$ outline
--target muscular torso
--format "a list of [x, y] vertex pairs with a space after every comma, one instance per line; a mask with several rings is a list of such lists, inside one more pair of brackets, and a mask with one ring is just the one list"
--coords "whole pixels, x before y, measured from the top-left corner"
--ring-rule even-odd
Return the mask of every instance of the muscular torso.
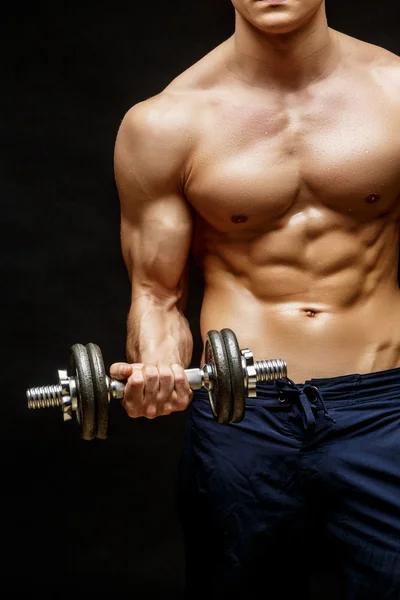
[[[343, 41], [349, 45], [349, 56], [332, 75], [297, 92], [251, 88], [230, 77], [223, 79], [209, 75], [207, 85], [193, 86], [191, 101], [197, 104], [194, 134], [196, 140], [188, 162], [184, 189], [187, 200], [195, 210], [195, 227], [192, 250], [206, 282], [201, 315], [201, 330], [203, 338], [208, 330], [228, 327], [236, 331], [240, 346], [251, 348], [256, 359], [282, 358], [288, 362], [288, 377], [298, 382], [314, 377], [326, 377], [383, 370], [400, 366], [400, 293], [397, 279], [399, 244], [400, 194], [400, 86], [392, 85], [384, 68], [368, 69], [363, 60], [351, 59], [351, 50], [363, 54], [364, 44], [353, 41]], [[210, 73], [217, 70], [222, 48], [208, 58]], [[195, 78], [196, 66], [189, 77]]]

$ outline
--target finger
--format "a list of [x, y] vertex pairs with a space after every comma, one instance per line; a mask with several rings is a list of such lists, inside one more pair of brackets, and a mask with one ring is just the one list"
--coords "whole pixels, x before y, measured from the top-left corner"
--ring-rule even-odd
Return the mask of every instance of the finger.
[[[176, 411], [175, 407], [175, 403], [173, 402], [168, 402], [164, 404], [163, 415], [166, 416], [171, 414]], [[175, 395], [175, 392], [173, 392], [173, 395]]]
[[161, 365], [158, 367], [159, 375], [159, 391], [157, 400], [162, 410], [164, 406], [170, 400], [172, 395], [174, 391], [174, 375], [171, 368], [165, 365]]
[[144, 402], [148, 405], [152, 404], [156, 404], [159, 390], [159, 373], [158, 368], [154, 365], [145, 365], [142, 370], [143, 375], [145, 384], [144, 391]]
[[182, 366], [177, 364], [173, 364], [171, 368], [174, 374], [174, 388], [176, 393], [176, 397], [175, 402], [176, 410], [185, 410], [193, 396], [193, 392], [190, 388], [188, 380]]
[[146, 406], [144, 413], [145, 418], [149, 419], [151, 420], [156, 418], [159, 414], [156, 404], [150, 404]]
[[134, 418], [141, 415], [145, 388], [145, 382], [143, 373], [141, 369], [134, 366], [132, 370], [132, 374], [127, 381], [125, 388], [124, 397], [122, 403], [128, 415]]

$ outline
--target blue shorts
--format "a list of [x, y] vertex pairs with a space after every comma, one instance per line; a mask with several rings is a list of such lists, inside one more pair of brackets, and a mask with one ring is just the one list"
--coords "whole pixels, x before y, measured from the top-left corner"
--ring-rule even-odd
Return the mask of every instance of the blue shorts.
[[213, 419], [206, 390], [197, 390], [191, 405], [179, 471], [178, 508], [184, 535], [186, 555], [186, 598], [191, 600], [273, 598], [309, 599], [310, 573], [321, 568], [333, 572], [340, 593], [333, 597], [348, 600], [400, 600], [400, 368], [376, 373], [310, 380], [300, 385], [287, 380], [257, 384], [257, 399], [246, 399], [246, 412], [243, 422], [221, 426]]

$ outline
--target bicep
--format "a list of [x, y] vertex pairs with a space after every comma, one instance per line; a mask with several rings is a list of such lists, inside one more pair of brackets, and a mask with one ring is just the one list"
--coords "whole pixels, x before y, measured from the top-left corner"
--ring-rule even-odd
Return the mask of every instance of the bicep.
[[123, 256], [132, 284], [132, 295], [147, 293], [179, 300], [184, 293], [187, 266], [193, 231], [193, 212], [185, 198], [181, 186], [182, 153], [172, 148], [168, 136], [161, 134], [146, 123], [134, 121], [122, 125], [116, 141], [114, 160], [114, 168], [121, 209], [121, 245]]
[[133, 291], [139, 293], [146, 289], [160, 296], [174, 294], [178, 292], [183, 282], [191, 244], [192, 234], [192, 216], [183, 198], [178, 195], [169, 194], [159, 198], [147, 199], [143, 206], [137, 196], [133, 199], [122, 198], [121, 205], [121, 245], [123, 257], [133, 286]]

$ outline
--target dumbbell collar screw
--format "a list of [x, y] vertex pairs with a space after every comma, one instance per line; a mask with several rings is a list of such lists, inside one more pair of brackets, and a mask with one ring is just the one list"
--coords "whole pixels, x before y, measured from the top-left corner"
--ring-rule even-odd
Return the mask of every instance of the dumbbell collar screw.
[[59, 383], [61, 388], [63, 418], [64, 422], [69, 421], [73, 418], [73, 413], [75, 412], [79, 422], [79, 414], [78, 393], [76, 379], [73, 377], [69, 377], [66, 370], [58, 370]]
[[203, 366], [202, 373], [202, 385], [208, 392], [212, 390], [213, 388], [213, 383], [216, 377], [212, 367], [210, 364], [206, 364]]
[[[79, 407], [78, 398], [77, 379], [74, 377], [69, 377], [66, 370], [59, 370], [58, 372], [62, 396], [62, 405], [64, 422], [72, 419], [72, 413], [75, 411], [79, 422]], [[115, 379], [106, 376], [106, 382], [108, 390], [108, 402], [110, 403], [111, 399], [123, 399], [125, 388], [125, 383]]]
[[257, 378], [257, 374], [256, 369], [254, 363], [254, 356], [252, 352], [247, 348], [241, 350], [242, 358], [242, 363], [244, 379], [245, 395], [251, 398], [256, 398], [257, 396], [256, 388]]

